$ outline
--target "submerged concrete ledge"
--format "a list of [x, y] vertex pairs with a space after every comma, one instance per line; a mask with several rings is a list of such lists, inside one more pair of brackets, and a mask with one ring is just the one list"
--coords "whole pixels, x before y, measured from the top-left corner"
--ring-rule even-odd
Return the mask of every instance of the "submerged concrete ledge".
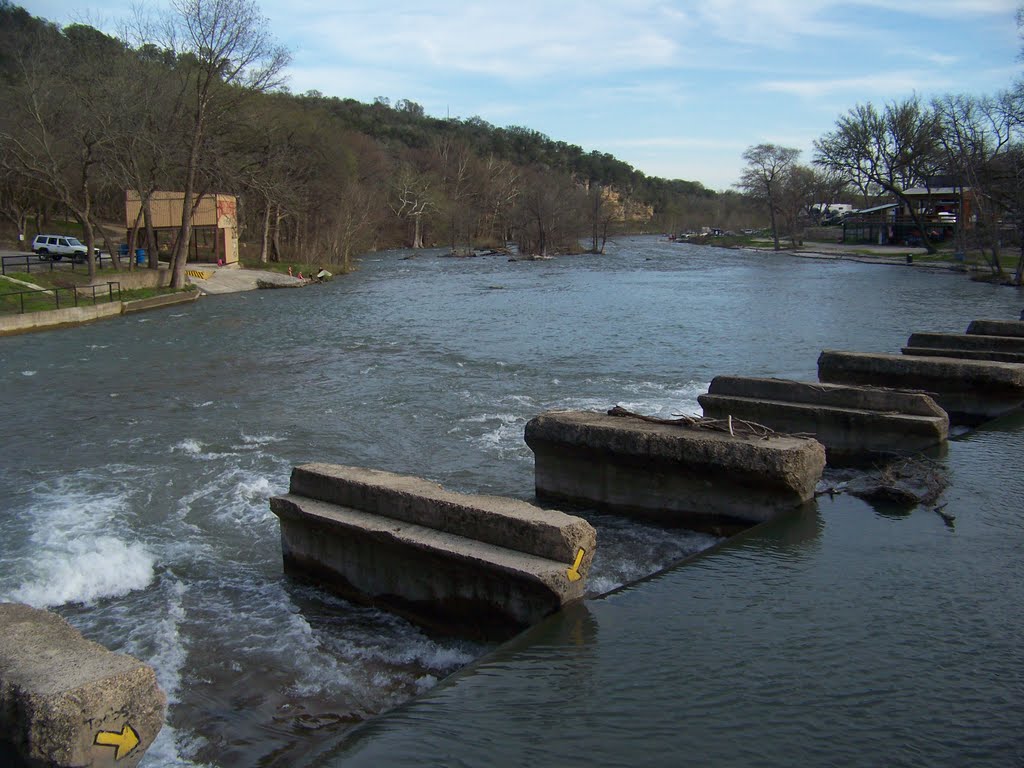
[[973, 426], [1021, 407], [1024, 402], [1024, 365], [1003, 362], [929, 356], [893, 355], [825, 350], [818, 358], [819, 377], [823, 382], [899, 388], [927, 392], [949, 415], [951, 423]]
[[582, 596], [596, 542], [595, 530], [584, 520], [513, 499], [450, 492], [427, 480], [370, 469], [324, 464], [308, 464], [293, 468], [289, 495], [271, 498], [271, 509], [280, 519], [285, 572], [314, 579], [349, 599], [385, 607], [428, 627], [477, 637], [498, 638], [508, 637]]
[[668, 524], [717, 529], [744, 527], [767, 520], [810, 499], [825, 466], [824, 446], [812, 439], [785, 436], [749, 437], [590, 412], [562, 411], [546, 413], [534, 418], [526, 425], [525, 440], [535, 454], [535, 483], [538, 496], [645, 518]]
[[811, 434], [825, 446], [829, 463], [857, 463], [884, 455], [918, 452], [948, 439], [949, 418], [932, 398], [924, 394], [872, 387], [735, 376], [718, 376], [712, 380], [708, 393], [698, 398], [706, 416], [721, 419], [729, 416], [762, 424], [778, 432]]
[[136, 766], [163, 726], [167, 699], [158, 686], [153, 669], [128, 655], [114, 653], [86, 639], [60, 616], [17, 603], [0, 603], [0, 739], [9, 743], [28, 765], [63, 766]]

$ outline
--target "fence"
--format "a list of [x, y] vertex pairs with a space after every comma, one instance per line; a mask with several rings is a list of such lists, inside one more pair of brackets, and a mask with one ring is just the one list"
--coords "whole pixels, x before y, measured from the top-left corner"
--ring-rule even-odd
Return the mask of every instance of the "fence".
[[[121, 291], [119, 282], [108, 282], [104, 285], [96, 285], [81, 287], [57, 287], [48, 289], [28, 290], [0, 294], [0, 312], [14, 312], [17, 306], [17, 314], [23, 314], [27, 311], [41, 311], [51, 309], [59, 309], [79, 306], [80, 301], [93, 304], [120, 301]], [[62, 295], [66, 296], [62, 303]]]
[[[0, 258], [0, 274], [6, 275], [10, 272], [21, 272], [30, 274], [34, 271], [41, 272], [58, 270], [75, 272], [88, 270], [87, 262], [83, 261], [77, 262], [69, 256], [57, 261], [53, 261], [48, 258], [42, 259], [34, 255], [9, 255]], [[97, 269], [102, 269], [104, 260], [109, 268], [114, 266], [111, 256], [107, 254], [101, 254], [95, 257]]]

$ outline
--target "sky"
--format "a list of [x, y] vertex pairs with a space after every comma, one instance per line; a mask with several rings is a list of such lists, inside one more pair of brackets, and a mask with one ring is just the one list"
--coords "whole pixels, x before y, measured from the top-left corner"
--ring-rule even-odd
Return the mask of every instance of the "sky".
[[[813, 141], [834, 128], [838, 118], [860, 102], [880, 104], [917, 95], [926, 98], [949, 93], [994, 94], [1024, 74], [1015, 13], [1024, 0], [522, 0], [501, 3], [448, 0], [256, 0], [277, 40], [292, 52], [287, 85], [294, 94], [316, 89], [326, 95], [371, 102], [377, 97], [418, 102], [432, 117], [479, 117], [497, 126], [521, 125], [590, 151], [609, 152], [649, 175], [698, 181], [715, 191], [732, 187], [740, 177], [744, 149], [765, 142], [801, 149], [803, 163], [813, 158]], [[138, 2], [117, 0], [21, 0], [27, 11], [60, 24], [86, 23], [113, 34]], [[146, 0], [143, 4], [155, 11], [168, 7], [168, 0]]]

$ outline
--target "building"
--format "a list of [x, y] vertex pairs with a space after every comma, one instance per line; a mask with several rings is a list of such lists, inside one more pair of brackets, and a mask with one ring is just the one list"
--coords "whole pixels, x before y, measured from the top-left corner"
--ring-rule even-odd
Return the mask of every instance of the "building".
[[856, 211], [846, 217], [843, 224], [843, 242], [902, 245], [920, 245], [923, 241], [921, 228], [912, 213], [917, 213], [931, 241], [936, 243], [952, 239], [959, 228], [970, 229], [975, 226], [974, 197], [971, 187], [957, 186], [955, 176], [935, 176], [927, 179], [925, 186], [906, 189], [902, 193], [907, 203], [890, 203]]
[[[188, 254], [188, 261], [229, 264], [238, 263], [238, 227], [236, 198], [231, 195], [209, 194], [198, 197], [198, 204], [194, 209], [192, 223], [193, 227]], [[184, 192], [156, 191], [149, 199], [152, 224], [157, 234], [157, 248], [160, 253], [169, 253], [173, 251], [180, 230], [184, 200]], [[141, 198], [135, 190], [127, 190], [125, 200], [126, 226], [130, 231], [140, 220]]]

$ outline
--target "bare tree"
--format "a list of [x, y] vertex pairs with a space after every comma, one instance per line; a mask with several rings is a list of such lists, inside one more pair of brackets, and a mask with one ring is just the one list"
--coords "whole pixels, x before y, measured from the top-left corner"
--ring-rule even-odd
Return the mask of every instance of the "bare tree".
[[424, 248], [423, 239], [424, 217], [437, 208], [432, 196], [430, 179], [427, 175], [418, 171], [406, 162], [400, 169], [392, 185], [392, 209], [398, 218], [413, 222], [412, 249]]
[[440, 190], [447, 213], [450, 246], [453, 253], [458, 252], [460, 241], [468, 251], [472, 246], [472, 234], [475, 229], [471, 224], [474, 213], [474, 204], [479, 195], [475, 184], [476, 159], [470, 148], [465, 142], [454, 139], [449, 133], [437, 137], [433, 144], [433, 153], [438, 174], [441, 180]]
[[516, 215], [516, 237], [520, 252], [524, 255], [545, 258], [553, 251], [564, 252], [579, 249], [576, 239], [579, 229], [583, 193], [575, 186], [567, 175], [535, 167], [525, 177], [522, 192], [519, 197]]
[[1021, 116], [1012, 93], [1006, 92], [994, 97], [979, 97], [968, 95], [948, 95], [932, 102], [940, 127], [939, 140], [945, 154], [947, 167], [957, 178], [962, 199], [969, 198], [973, 221], [964, 220], [966, 206], [961, 206], [957, 224], [958, 249], [965, 252], [970, 232], [995, 275], [1001, 274], [1000, 252], [1001, 240], [999, 231], [1004, 215], [1008, 213], [1015, 195], [1006, 193], [1014, 186], [1007, 182], [1015, 175], [1005, 155], [1011, 150], [1014, 134], [1021, 128]]
[[775, 251], [780, 250], [779, 232], [777, 219], [779, 187], [784, 176], [800, 155], [800, 150], [769, 144], [761, 144], [748, 148], [743, 154], [743, 158], [747, 165], [737, 186], [751, 196], [762, 201], [769, 208], [770, 222]]
[[289, 60], [288, 52], [273, 41], [267, 20], [252, 0], [174, 0], [164, 25], [163, 44], [175, 57], [177, 70], [190, 94], [190, 127], [185, 155], [184, 194], [182, 217], [172, 258], [172, 287], [181, 287], [184, 283], [186, 261], [192, 233], [192, 220], [203, 188], [204, 165], [214, 159], [208, 145], [211, 138], [230, 129], [232, 113], [246, 95], [272, 90], [281, 84], [282, 70]]
[[815, 195], [822, 185], [819, 176], [813, 169], [803, 165], [793, 164], [787, 168], [780, 178], [775, 194], [776, 207], [792, 246], [796, 247], [803, 244], [803, 232], [810, 208], [815, 201]]
[[115, 115], [94, 107], [108, 104], [110, 87], [108, 42], [115, 42], [90, 29], [90, 37], [79, 36], [73, 46], [65, 34], [54, 32], [23, 42], [23, 47], [15, 52], [16, 76], [5, 86], [2, 102], [9, 106], [0, 117], [0, 144], [5, 165], [32, 186], [45, 192], [69, 211], [80, 225], [86, 246], [90, 279], [95, 276], [96, 266], [94, 252], [97, 230], [93, 207], [101, 158], [113, 135], [110, 123]]
[[927, 185], [927, 180], [941, 168], [938, 135], [938, 125], [934, 112], [922, 105], [917, 96], [903, 101], [890, 103], [881, 112], [870, 103], [856, 106], [838, 120], [836, 129], [815, 142], [815, 164], [848, 179], [852, 183], [862, 187], [871, 183], [892, 195], [907, 208], [929, 253], [934, 253], [936, 249], [930, 238], [921, 212], [916, 203], [904, 194], [909, 188]]
[[587, 191], [586, 218], [589, 224], [591, 245], [590, 253], [603, 254], [606, 246], [615, 212], [614, 208], [608, 199], [607, 190], [603, 185], [592, 183]]
[[521, 190], [521, 177], [520, 170], [507, 160], [498, 159], [493, 155], [489, 155], [482, 164], [481, 181], [481, 204], [483, 212], [480, 223], [481, 233], [486, 240], [503, 246], [509, 238], [510, 225], [517, 200]]

